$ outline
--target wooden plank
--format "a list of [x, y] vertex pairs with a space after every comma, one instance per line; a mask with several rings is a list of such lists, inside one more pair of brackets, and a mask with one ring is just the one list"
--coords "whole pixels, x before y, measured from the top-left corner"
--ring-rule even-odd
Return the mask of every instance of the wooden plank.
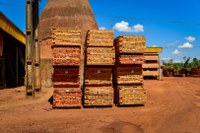
[[112, 85], [112, 68], [85, 68], [85, 85]]
[[82, 100], [82, 93], [80, 88], [56, 88], [53, 93], [53, 107], [56, 108], [64, 108], [77, 107], [81, 107], [82, 105], [81, 98]]
[[145, 53], [161, 53], [162, 51], [162, 47], [147, 47]]
[[84, 106], [111, 106], [113, 105], [114, 97], [114, 90], [112, 86], [85, 86], [84, 91]]
[[128, 105], [144, 105], [146, 102], [147, 97], [146, 94], [146, 90], [142, 87], [144, 86], [138, 85], [118, 85], [116, 89], [115, 90], [115, 101], [119, 106]]

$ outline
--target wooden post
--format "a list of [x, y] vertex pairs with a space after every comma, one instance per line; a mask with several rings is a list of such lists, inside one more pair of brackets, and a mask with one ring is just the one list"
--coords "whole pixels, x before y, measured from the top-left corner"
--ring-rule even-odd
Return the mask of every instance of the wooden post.
[[41, 86], [40, 71], [40, 50], [39, 41], [38, 32], [39, 28], [38, 30], [39, 25], [38, 27], [39, 21], [39, 12], [38, 14], [39, 10], [38, 11], [39, 7], [39, 3], [38, 0], [35, 0], [34, 3], [33, 9], [34, 19], [34, 47], [35, 45], [34, 54], [35, 54], [34, 57], [34, 65], [35, 65], [34, 69], [35, 73], [34, 71], [35, 78], [34, 76], [35, 80], [35, 83], [34, 81], [35, 86], [35, 90], [37, 91], [41, 91]]
[[33, 8], [32, 4], [33, 4], [32, 0], [26, 0], [26, 75], [25, 79], [26, 78], [25, 82], [26, 88], [26, 95], [27, 95], [31, 94], [34, 98], [35, 94], [35, 90], [33, 84], [33, 80], [34, 76], [33, 75], [33, 67], [32, 67], [33, 65], [32, 61], [33, 57], [32, 53], [34, 52], [32, 52], [33, 46], [33, 11], [32, 6]]

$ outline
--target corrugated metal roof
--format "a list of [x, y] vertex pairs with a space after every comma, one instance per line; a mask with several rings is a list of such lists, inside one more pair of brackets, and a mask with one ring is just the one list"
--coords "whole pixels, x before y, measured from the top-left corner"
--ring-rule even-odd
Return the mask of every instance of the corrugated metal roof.
[[25, 44], [26, 40], [25, 38], [25, 34], [14, 24], [1, 12], [0, 13], [0, 29], [1, 29], [5, 32], [13, 37], [22, 43]]

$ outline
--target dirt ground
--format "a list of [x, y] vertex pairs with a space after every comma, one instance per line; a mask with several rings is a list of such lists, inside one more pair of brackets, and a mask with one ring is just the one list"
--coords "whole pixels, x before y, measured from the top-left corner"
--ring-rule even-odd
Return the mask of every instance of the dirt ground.
[[53, 89], [43, 89], [41, 93], [36, 95], [34, 99], [32, 97], [26, 98], [25, 95], [24, 87], [0, 90], [0, 133], [7, 133], [11, 132], [24, 133], [200, 133], [200, 78], [164, 78], [160, 81], [152, 80], [145, 80], [144, 84], [147, 91], [148, 96], [147, 105], [143, 106], [121, 107], [99, 108], [64, 109], [52, 109], [52, 105], [48, 101], [52, 95]]

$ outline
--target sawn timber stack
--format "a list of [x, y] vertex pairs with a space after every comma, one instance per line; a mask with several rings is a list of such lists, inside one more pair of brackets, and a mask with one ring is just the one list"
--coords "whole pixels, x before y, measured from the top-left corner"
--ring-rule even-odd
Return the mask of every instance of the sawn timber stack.
[[81, 42], [82, 44], [81, 35], [81, 30], [77, 29], [67, 28], [53, 28], [52, 30], [53, 46], [52, 44], [53, 60], [53, 68], [54, 68], [52, 81], [53, 81], [54, 90], [53, 97], [53, 107], [56, 108], [62, 108], [81, 107], [82, 103], [82, 92], [80, 88], [80, 62], [82, 54], [81, 49], [82, 47]]
[[114, 97], [114, 93], [112, 81], [112, 76], [113, 66], [115, 63], [115, 48], [113, 45], [114, 31], [108, 30], [90, 30], [88, 33], [87, 37], [86, 52], [85, 70], [84, 89], [84, 106], [88, 107], [89, 106], [93, 106], [91, 107], [98, 106], [111, 106], [113, 105]]
[[117, 61], [115, 67], [114, 77], [115, 91], [115, 102], [118, 106], [129, 105], [144, 105], [146, 101], [146, 92], [144, 88], [143, 87], [143, 75], [142, 66], [145, 62], [144, 54], [146, 46], [146, 40], [144, 36], [119, 36], [114, 41], [116, 49], [116, 55]]

